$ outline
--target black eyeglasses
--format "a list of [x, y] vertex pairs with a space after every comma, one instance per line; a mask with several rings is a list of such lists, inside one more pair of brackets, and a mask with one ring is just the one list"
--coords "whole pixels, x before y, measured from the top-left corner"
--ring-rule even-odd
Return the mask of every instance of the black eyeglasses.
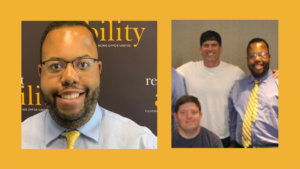
[[58, 73], [63, 72], [66, 68], [68, 63], [72, 63], [73, 67], [76, 72], [86, 71], [90, 69], [96, 61], [100, 60], [99, 59], [87, 57], [79, 57], [71, 61], [66, 61], [62, 59], [57, 58], [48, 60], [41, 62], [42, 65], [44, 65], [48, 73]]

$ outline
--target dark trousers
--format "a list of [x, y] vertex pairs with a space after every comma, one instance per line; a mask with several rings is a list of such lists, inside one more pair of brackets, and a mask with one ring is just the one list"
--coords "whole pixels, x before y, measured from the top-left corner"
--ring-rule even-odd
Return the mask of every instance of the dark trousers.
[[224, 148], [228, 148], [230, 144], [230, 137], [226, 137], [228, 138], [221, 139], [222, 143]]

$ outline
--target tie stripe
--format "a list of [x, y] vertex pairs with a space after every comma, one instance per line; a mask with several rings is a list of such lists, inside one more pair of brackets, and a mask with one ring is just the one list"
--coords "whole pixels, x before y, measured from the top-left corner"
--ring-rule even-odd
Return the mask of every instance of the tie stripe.
[[257, 115], [257, 109], [258, 87], [258, 83], [261, 81], [254, 80], [255, 84], [253, 88], [249, 97], [248, 104], [245, 112], [243, 124], [242, 133], [242, 145], [246, 148], [252, 145], [252, 136], [251, 131], [253, 123], [256, 121]]

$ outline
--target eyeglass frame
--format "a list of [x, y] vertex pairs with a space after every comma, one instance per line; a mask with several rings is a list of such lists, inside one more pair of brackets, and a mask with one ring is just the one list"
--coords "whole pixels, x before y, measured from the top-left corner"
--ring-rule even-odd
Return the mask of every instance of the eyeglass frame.
[[[248, 56], [250, 59], [254, 58], [258, 56], [262, 58], [266, 58], [267, 55], [269, 55], [269, 52], [260, 52], [256, 53], [248, 54]], [[263, 54], [263, 55], [262, 56], [262, 54]]]
[[[43, 61], [39, 64], [44, 65], [48, 62], [51, 61], [60, 61], [65, 63], [65, 67], [61, 70], [65, 70], [68, 64], [71, 63], [75, 71], [76, 69], [77, 71], [76, 67], [78, 66], [74, 65], [74, 62], [82, 59], [89, 59], [93, 60], [93, 64], [95, 61], [99, 61], [99, 58], [92, 58], [87, 55], [82, 56], [78, 57], [77, 58], [71, 61], [65, 61], [64, 59], [58, 58], [52, 58], [48, 60], [44, 61]], [[57, 73], [59, 73], [58, 71]]]

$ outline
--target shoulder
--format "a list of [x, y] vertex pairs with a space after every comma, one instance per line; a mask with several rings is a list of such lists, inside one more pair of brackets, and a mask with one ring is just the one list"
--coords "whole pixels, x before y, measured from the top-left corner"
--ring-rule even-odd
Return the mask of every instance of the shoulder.
[[245, 76], [241, 77], [241, 79], [238, 79], [234, 84], [232, 88], [231, 92], [236, 92], [236, 94], [240, 94], [239, 93], [247, 88], [250, 78], [250, 76]]
[[209, 130], [203, 127], [201, 127], [201, 129], [203, 133], [202, 134], [205, 138], [206, 136], [209, 143], [209, 147], [214, 148], [219, 148], [223, 147], [222, 143], [220, 139], [216, 134]]
[[22, 122], [22, 131], [25, 130], [30, 130], [37, 129], [41, 128], [44, 124], [44, 121], [46, 117], [47, 111], [47, 110], [44, 111], [39, 113], [26, 119], [26, 120]]
[[178, 129], [174, 129], [172, 132], [172, 141], [171, 139], [172, 144], [172, 148], [176, 148], [183, 147], [182, 145], [185, 140], [183, 139], [182, 138], [179, 134], [178, 131]]
[[181, 74], [176, 71], [176, 69], [172, 68], [172, 80], [177, 81], [183, 81], [184, 79], [184, 78]]
[[239, 67], [230, 63], [224, 62], [226, 61], [221, 61], [221, 64], [225, 67], [229, 69], [237, 70], [241, 70]]
[[[221, 61], [222, 69], [228, 73], [235, 74], [236, 76], [242, 76], [244, 77], [245, 75], [243, 71], [237, 66], [223, 61]], [[240, 79], [242, 77], [238, 78]]]
[[203, 134], [214, 140], [219, 140], [219, 138], [216, 134], [209, 130], [204, 127], [201, 126], [201, 130], [203, 131], [200, 131], [204, 133]]
[[22, 147], [23, 149], [32, 148], [40, 148], [40, 143], [43, 143], [44, 137], [45, 126], [45, 122], [47, 111], [44, 111], [42, 112], [30, 117], [23, 122], [22, 123]]
[[277, 88], [279, 87], [279, 79], [278, 78], [274, 78], [273, 75], [274, 74], [270, 75], [269, 79], [271, 79], [272, 83], [274, 83]]
[[278, 78], [273, 77], [273, 72], [270, 70], [269, 70], [267, 78], [262, 78], [262, 82], [259, 86], [261, 91], [262, 89], [263, 91], [263, 92], [267, 94], [267, 92], [270, 97], [271, 93], [277, 96], [278, 98], [278, 88], [279, 90]]
[[175, 139], [177, 139], [179, 135], [178, 130], [177, 128], [173, 130], [172, 133], [172, 140]]
[[191, 61], [189, 62], [188, 62], [182, 65], [176, 69], [179, 73], [183, 75], [189, 72], [190, 71], [194, 71], [198, 69], [199, 69], [199, 65], [201, 65], [202, 61], [198, 61], [194, 62], [195, 61]]
[[110, 136], [116, 137], [121, 139], [123, 143], [137, 145], [143, 148], [156, 148], [157, 144], [157, 139], [155, 135], [151, 132], [151, 130], [146, 127], [138, 125], [138, 124], [131, 120], [127, 118], [103, 108], [101, 108], [101, 110], [103, 114], [101, 125], [102, 130], [103, 134], [107, 137], [112, 137]]

